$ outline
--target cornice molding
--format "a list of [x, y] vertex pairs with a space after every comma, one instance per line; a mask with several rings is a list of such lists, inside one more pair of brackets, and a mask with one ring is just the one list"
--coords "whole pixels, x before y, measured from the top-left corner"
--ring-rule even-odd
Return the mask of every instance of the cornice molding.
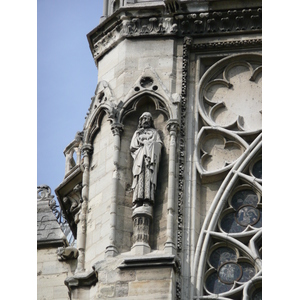
[[100, 25], [97, 29], [88, 34], [88, 38], [93, 57], [96, 62], [99, 58], [126, 38], [135, 38], [155, 36], [182, 37], [187, 35], [192, 37], [203, 36], [207, 37], [216, 35], [221, 36], [245, 33], [261, 33], [262, 27], [262, 9], [260, 8], [224, 10], [177, 14], [172, 16], [159, 14], [155, 12], [151, 15], [135, 17], [124, 15], [124, 11], [121, 15], [115, 15], [115, 21], [111, 20], [109, 24]]
[[193, 50], [208, 50], [224, 48], [229, 48], [248, 47], [246, 48], [253, 47], [261, 47], [262, 45], [262, 39], [260, 38], [248, 38], [250, 39], [236, 40], [230, 40], [214, 42], [208, 42], [193, 44], [191, 48]]

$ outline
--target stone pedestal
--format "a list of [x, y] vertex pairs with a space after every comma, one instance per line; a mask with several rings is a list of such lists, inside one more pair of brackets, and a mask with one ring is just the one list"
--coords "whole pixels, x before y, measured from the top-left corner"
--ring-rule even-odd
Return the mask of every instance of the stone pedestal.
[[151, 206], [147, 204], [142, 205], [134, 208], [133, 211], [132, 217], [133, 221], [133, 245], [131, 249], [132, 252], [136, 255], [143, 255], [149, 253], [150, 253], [151, 249], [149, 245], [149, 233], [150, 225], [152, 220], [153, 210], [152, 206]]

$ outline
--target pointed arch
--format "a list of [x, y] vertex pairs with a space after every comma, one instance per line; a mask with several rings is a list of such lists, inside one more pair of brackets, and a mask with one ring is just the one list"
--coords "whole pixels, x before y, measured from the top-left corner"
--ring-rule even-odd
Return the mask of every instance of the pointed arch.
[[88, 123], [85, 128], [84, 138], [84, 142], [88, 144], [91, 144], [96, 134], [100, 129], [102, 120], [105, 115], [109, 115], [109, 121], [113, 121], [115, 111], [114, 111], [113, 107], [111, 107], [107, 105], [102, 105], [97, 108], [94, 113], [91, 117]]
[[126, 101], [125, 103], [120, 103], [119, 106], [120, 113], [119, 114], [119, 123], [123, 123], [125, 117], [132, 112], [137, 110], [138, 107], [141, 102], [142, 101], [146, 101], [145, 99], [151, 100], [152, 101], [154, 105], [156, 110], [163, 112], [167, 117], [169, 119], [174, 119], [178, 116], [175, 116], [168, 102], [163, 97], [156, 93], [146, 90], [137, 93]]

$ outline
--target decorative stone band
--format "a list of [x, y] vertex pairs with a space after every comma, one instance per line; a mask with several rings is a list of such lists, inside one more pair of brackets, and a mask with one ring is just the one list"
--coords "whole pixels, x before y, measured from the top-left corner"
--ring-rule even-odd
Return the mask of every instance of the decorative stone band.
[[252, 47], [261, 47], [262, 43], [262, 39], [247, 39], [245, 40], [232, 40], [213, 42], [203, 43], [193, 44], [192, 46], [192, 50], [203, 50], [207, 49], [208, 50], [224, 48], [229, 48], [244, 47], [246, 46], [247, 48]]
[[175, 36], [182, 37], [187, 35], [192, 36], [208, 36], [217, 34], [220, 35], [236, 34], [250, 32], [261, 32], [262, 28], [262, 8], [254, 9], [243, 9], [223, 11], [215, 11], [196, 13], [179, 14], [172, 17], [168, 16], [132, 17], [122, 16], [109, 27], [99, 25], [98, 29], [89, 34], [88, 37], [95, 61], [98, 59], [122, 40], [126, 38], [146, 36]]

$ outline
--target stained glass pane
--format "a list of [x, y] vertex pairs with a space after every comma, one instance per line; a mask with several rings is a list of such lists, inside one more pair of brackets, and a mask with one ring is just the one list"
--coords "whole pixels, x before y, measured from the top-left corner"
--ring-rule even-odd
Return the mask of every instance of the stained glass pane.
[[239, 263], [239, 264], [242, 268], [243, 272], [242, 276], [239, 281], [242, 282], [246, 282], [250, 280], [255, 274], [255, 269], [250, 263], [244, 262]]
[[253, 296], [252, 294], [251, 300], [262, 300], [262, 289], [257, 289], [259, 290], [254, 291]]
[[254, 207], [249, 205], [245, 205], [240, 208], [235, 215], [236, 219], [236, 220], [239, 224], [243, 226], [252, 225], [256, 224], [260, 218], [260, 214], [259, 210]]
[[260, 217], [257, 223], [252, 226], [256, 228], [261, 228], [262, 226], [262, 209], [259, 208], [258, 211], [259, 209]]
[[225, 232], [230, 233], [237, 233], [241, 232], [246, 228], [244, 227], [243, 227], [237, 223], [235, 217], [235, 213], [233, 212], [224, 216], [222, 220], [221, 221], [221, 227]]
[[237, 260], [237, 256], [235, 251], [232, 249], [228, 247], [219, 247], [212, 252], [209, 259], [210, 264], [217, 269], [219, 266], [226, 262], [231, 261], [235, 261]]
[[208, 277], [206, 281], [206, 287], [209, 292], [217, 294], [223, 293], [228, 291], [232, 288], [233, 284], [228, 284], [222, 283], [218, 277], [218, 276], [217, 272], [215, 272], [208, 276]]
[[252, 169], [252, 172], [253, 176], [254, 176], [259, 179], [262, 179], [262, 160], [258, 160], [260, 161], [257, 161], [254, 165]]
[[232, 284], [240, 279], [242, 275], [242, 268], [237, 264], [232, 262], [228, 262], [228, 263], [223, 264], [220, 268], [218, 272], [219, 278], [222, 282], [228, 284]]
[[255, 192], [251, 190], [247, 189], [244, 190], [241, 190], [234, 194], [234, 195], [232, 198], [231, 204], [234, 209], [238, 210], [241, 206], [246, 205], [253, 205], [255, 208], [258, 202], [258, 198]]

